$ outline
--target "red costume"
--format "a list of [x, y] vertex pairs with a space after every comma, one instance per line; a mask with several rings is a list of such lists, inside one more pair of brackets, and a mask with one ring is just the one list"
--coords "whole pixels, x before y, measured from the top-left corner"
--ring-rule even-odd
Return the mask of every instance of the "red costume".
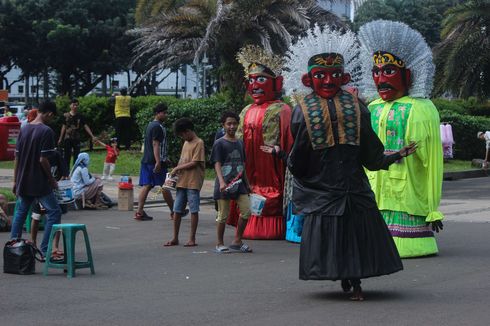
[[[272, 155], [261, 150], [259, 146], [279, 146], [286, 154], [290, 151], [293, 141], [290, 130], [291, 108], [286, 104], [278, 99], [281, 94], [283, 78], [277, 74], [283, 61], [272, 55], [267, 56], [256, 47], [248, 47], [248, 53], [261, 53], [260, 60], [254, 61], [243, 57], [247, 50], [241, 52], [242, 56], [239, 55], [239, 61], [245, 66], [247, 81], [247, 90], [255, 102], [245, 108], [240, 115], [240, 125], [238, 131], [238, 136], [243, 136], [246, 158], [246, 173], [250, 184], [251, 192], [264, 196], [266, 200], [261, 216], [252, 215], [249, 219], [243, 237], [249, 239], [284, 239], [286, 226], [283, 210], [283, 195], [286, 169], [284, 161], [276, 155]], [[229, 224], [236, 224], [237, 217], [236, 209], [230, 212]]]

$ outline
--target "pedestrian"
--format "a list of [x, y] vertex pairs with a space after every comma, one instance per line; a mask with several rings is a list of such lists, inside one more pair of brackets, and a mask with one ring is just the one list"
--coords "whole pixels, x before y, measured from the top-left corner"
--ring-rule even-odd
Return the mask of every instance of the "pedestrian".
[[485, 158], [482, 164], [482, 168], [487, 169], [488, 167], [488, 163], [490, 159], [490, 131], [482, 132], [481, 130], [477, 135], [478, 138], [485, 141], [485, 145], [486, 151]]
[[81, 135], [80, 132], [83, 127], [94, 143], [98, 139], [93, 134], [85, 119], [78, 111], [79, 103], [78, 99], [72, 98], [70, 105], [70, 111], [63, 115], [63, 123], [58, 143], [59, 147], [63, 145], [64, 157], [65, 162], [68, 169], [71, 165], [71, 157], [75, 162], [80, 152], [80, 139]]
[[47, 219], [43, 238], [40, 249], [45, 257], [52, 226], [60, 222], [61, 214], [61, 210], [59, 206], [54, 192], [58, 187], [57, 183], [51, 172], [51, 168], [48, 158], [55, 150], [55, 142], [54, 133], [51, 128], [45, 124], [53, 120], [57, 110], [56, 104], [52, 102], [47, 101], [40, 104], [36, 119], [20, 131], [16, 146], [16, 155], [14, 167], [14, 181], [13, 192], [17, 195], [18, 203], [12, 227], [11, 236], [12, 239], [20, 239], [22, 235], [22, 228], [26, 218], [29, 209], [34, 200], [38, 200], [46, 210], [47, 214]]
[[89, 171], [90, 157], [88, 153], [80, 153], [70, 173], [70, 179], [73, 184], [73, 194], [76, 200], [82, 198], [84, 201], [84, 205], [86, 208], [97, 209], [105, 209], [109, 207], [103, 203], [102, 198], [103, 183], [99, 177], [93, 177]]
[[[154, 219], [144, 211], [144, 207], [148, 194], [153, 187], [158, 186], [162, 186], [164, 182], [169, 162], [167, 151], [167, 133], [163, 123], [167, 118], [167, 105], [163, 103], [159, 103], [153, 108], [154, 118], [147, 126], [145, 132], [143, 156], [141, 161], [139, 183], [141, 187], [138, 199], [138, 208], [134, 216], [134, 220], [143, 221]], [[168, 189], [161, 188], [163, 197], [170, 210], [170, 218], [173, 219], [174, 205], [172, 195]]]
[[10, 109], [9, 105], [5, 105], [4, 108], [4, 116], [7, 117], [12, 117], [13, 115], [13, 114], [10, 110]]
[[354, 71], [359, 64], [359, 50], [355, 36], [352, 32], [340, 33], [329, 28], [316, 26], [314, 30], [289, 48], [288, 71], [285, 75], [286, 86], [291, 92], [297, 105], [293, 111], [291, 125], [294, 141], [288, 160], [288, 166], [293, 176], [293, 187], [292, 198], [296, 212], [305, 216], [301, 237], [299, 278], [303, 280], [341, 280], [342, 289], [347, 292], [353, 288], [351, 300], [362, 301], [364, 297], [361, 288], [361, 279], [390, 274], [403, 269], [396, 247], [378, 209], [364, 169], [377, 170], [386, 167], [415, 150], [413, 145], [388, 156], [384, 155], [384, 148], [371, 127], [368, 110], [356, 95], [343, 88], [351, 79], [350, 71]]
[[120, 95], [116, 95], [113, 100], [114, 104], [114, 111], [116, 122], [115, 120], [116, 137], [118, 138], [119, 146], [123, 145], [126, 150], [130, 150], [131, 140], [131, 129], [132, 123], [130, 111], [131, 103], [131, 96], [127, 94], [127, 88], [123, 87], [120, 91]]
[[111, 138], [109, 144], [105, 144], [99, 140], [96, 142], [105, 147], [107, 152], [106, 157], [104, 163], [102, 180], [107, 180], [112, 181], [113, 179], [112, 175], [115, 169], [117, 157], [119, 156], [119, 152], [117, 138]]
[[[56, 181], [69, 179], [69, 173], [62, 156], [58, 150], [55, 150], [48, 158], [51, 169], [51, 173]], [[46, 210], [38, 200], [34, 200], [31, 206], [31, 219], [30, 232], [31, 240], [36, 247], [37, 245], [37, 237], [39, 226], [42, 216], [46, 214]], [[63, 259], [63, 252], [58, 249], [59, 247], [60, 233], [58, 232], [54, 238], [51, 256], [53, 260], [58, 260]], [[38, 109], [31, 109], [27, 117], [28, 124], [35, 120], [38, 114]], [[63, 214], [63, 209], [60, 207]]]
[[420, 149], [415, 154], [392, 165], [387, 170], [369, 171], [367, 175], [383, 217], [393, 237], [401, 258], [428, 256], [438, 254], [438, 247], [434, 232], [442, 231], [444, 215], [439, 209], [442, 193], [443, 171], [443, 149], [440, 133], [440, 117], [437, 109], [430, 99], [435, 71], [431, 49], [421, 34], [404, 23], [384, 20], [377, 20], [362, 25], [359, 32], [363, 61], [361, 92], [366, 98], [373, 100], [368, 106], [371, 116], [371, 123], [386, 152], [395, 152], [412, 142], [416, 142]]
[[[243, 141], [236, 138], [236, 132], [240, 119], [236, 113], [232, 112], [224, 112], [221, 117], [221, 121], [225, 135], [216, 140], [213, 146], [211, 156], [211, 161], [214, 166], [216, 176], [213, 197], [217, 202], [218, 206], [218, 211], [216, 219], [217, 235], [217, 244], [215, 249], [217, 253], [225, 253], [230, 251], [245, 252], [253, 252], [248, 245], [242, 242], [242, 237], [250, 214], [249, 188], [245, 168], [245, 154]], [[231, 200], [235, 200], [240, 210], [240, 216], [237, 223], [237, 227], [234, 240], [229, 247], [224, 245], [224, 234], [227, 218], [230, 211], [230, 204]]]
[[179, 233], [182, 215], [188, 202], [191, 215], [191, 227], [189, 241], [183, 246], [192, 247], [197, 245], [195, 236], [198, 224], [199, 215], [200, 193], [204, 180], [205, 166], [205, 157], [204, 142], [196, 135], [192, 121], [187, 118], [181, 118], [174, 122], [174, 133], [185, 141], [182, 148], [180, 159], [178, 164], [172, 171], [172, 175], [178, 176], [175, 204], [174, 205], [174, 226], [173, 239], [164, 244], [167, 246], [174, 246], [179, 244]]

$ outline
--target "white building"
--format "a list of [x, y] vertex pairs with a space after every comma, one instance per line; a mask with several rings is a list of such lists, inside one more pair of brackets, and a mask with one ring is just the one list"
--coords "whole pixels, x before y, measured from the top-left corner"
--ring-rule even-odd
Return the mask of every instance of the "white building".
[[[157, 94], [162, 95], [177, 96], [181, 98], [195, 98], [203, 96], [203, 76], [205, 76], [205, 71], [202, 65], [196, 69], [200, 71], [199, 75], [191, 66], [187, 65], [177, 73], [170, 72], [168, 69], [158, 73], [157, 80], [161, 80], [157, 88]], [[322, 0], [317, 0], [319, 5], [323, 8], [336, 14], [341, 17], [345, 17], [353, 21], [356, 9], [366, 0], [344, 0], [340, 1]], [[26, 84], [24, 80], [21, 80], [12, 85], [9, 92], [9, 96], [12, 101], [23, 101], [28, 91], [30, 99], [35, 99], [36, 97], [43, 98], [43, 91], [42, 87], [37, 87], [40, 83], [36, 77], [30, 77], [29, 84], [29, 90], [26, 89]], [[128, 73], [121, 73], [109, 76], [106, 83], [108, 95], [111, 90], [116, 92], [121, 88], [125, 87], [129, 88], [128, 80], [131, 84], [135, 82], [137, 77], [135, 73], [131, 72], [128, 79]], [[18, 79], [21, 74], [20, 69], [15, 68], [6, 75], [10, 83]], [[102, 94], [102, 82], [90, 93], [95, 94]], [[210, 67], [206, 65], [206, 70]]]

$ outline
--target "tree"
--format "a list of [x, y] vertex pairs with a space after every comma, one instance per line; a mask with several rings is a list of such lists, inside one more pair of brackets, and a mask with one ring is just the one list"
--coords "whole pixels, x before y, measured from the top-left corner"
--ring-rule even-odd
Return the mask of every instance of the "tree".
[[85, 95], [107, 76], [127, 69], [131, 54], [129, 45], [131, 38], [126, 34], [126, 30], [134, 26], [134, 0], [28, 0], [0, 0], [0, 49], [5, 44], [10, 54], [8, 62], [1, 54], [0, 65], [6, 66], [10, 63], [19, 66], [25, 75], [44, 75], [45, 86], [50, 83], [47, 79], [49, 71], [54, 71], [57, 77], [55, 83], [58, 93], [78, 96]]
[[222, 87], [235, 94], [245, 91], [241, 88], [243, 75], [241, 66], [235, 60], [236, 53], [244, 44], [260, 44], [268, 50], [283, 54], [293, 39], [315, 23], [345, 26], [338, 17], [320, 8], [314, 0], [202, 0], [187, 0], [183, 5], [164, 11], [132, 31], [137, 37], [135, 61], [145, 58], [150, 72], [156, 70], [193, 62], [197, 64], [206, 52], [212, 65], [217, 68], [218, 79]]
[[361, 5], [356, 13], [354, 24], [354, 29], [358, 30], [360, 26], [368, 22], [379, 19], [398, 21], [404, 22], [421, 33], [431, 47], [440, 41], [441, 24], [444, 12], [458, 1], [450, 0], [367, 0]]
[[487, 99], [490, 94], [490, 6], [489, 0], [470, 0], [448, 10], [444, 19], [441, 35], [443, 41], [435, 48], [436, 60], [439, 72], [436, 81], [436, 92], [440, 94], [445, 91], [449, 91], [458, 96], [464, 98], [475, 96], [481, 100]]
[[170, 10], [173, 10], [181, 6], [185, 3], [185, 0], [138, 0], [136, 5], [135, 18], [137, 23], [140, 24], [144, 23], [145, 21], [154, 17], [163, 12], [166, 12]]

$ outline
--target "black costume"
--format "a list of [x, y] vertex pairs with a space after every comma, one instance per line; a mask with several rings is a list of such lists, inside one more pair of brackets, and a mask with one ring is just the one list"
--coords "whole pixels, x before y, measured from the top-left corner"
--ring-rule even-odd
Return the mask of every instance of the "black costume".
[[344, 91], [340, 91], [335, 97], [329, 100], [318, 97], [313, 93], [301, 99], [293, 112], [291, 128], [295, 140], [288, 161], [289, 168], [294, 177], [292, 200], [296, 209], [295, 213], [305, 215], [300, 252], [300, 280], [330, 280], [349, 279], [354, 280], [393, 273], [404, 269], [392, 238], [378, 208], [363, 167], [373, 170], [385, 169], [400, 158], [400, 154], [384, 156], [384, 147], [371, 127], [369, 111], [357, 98]]

